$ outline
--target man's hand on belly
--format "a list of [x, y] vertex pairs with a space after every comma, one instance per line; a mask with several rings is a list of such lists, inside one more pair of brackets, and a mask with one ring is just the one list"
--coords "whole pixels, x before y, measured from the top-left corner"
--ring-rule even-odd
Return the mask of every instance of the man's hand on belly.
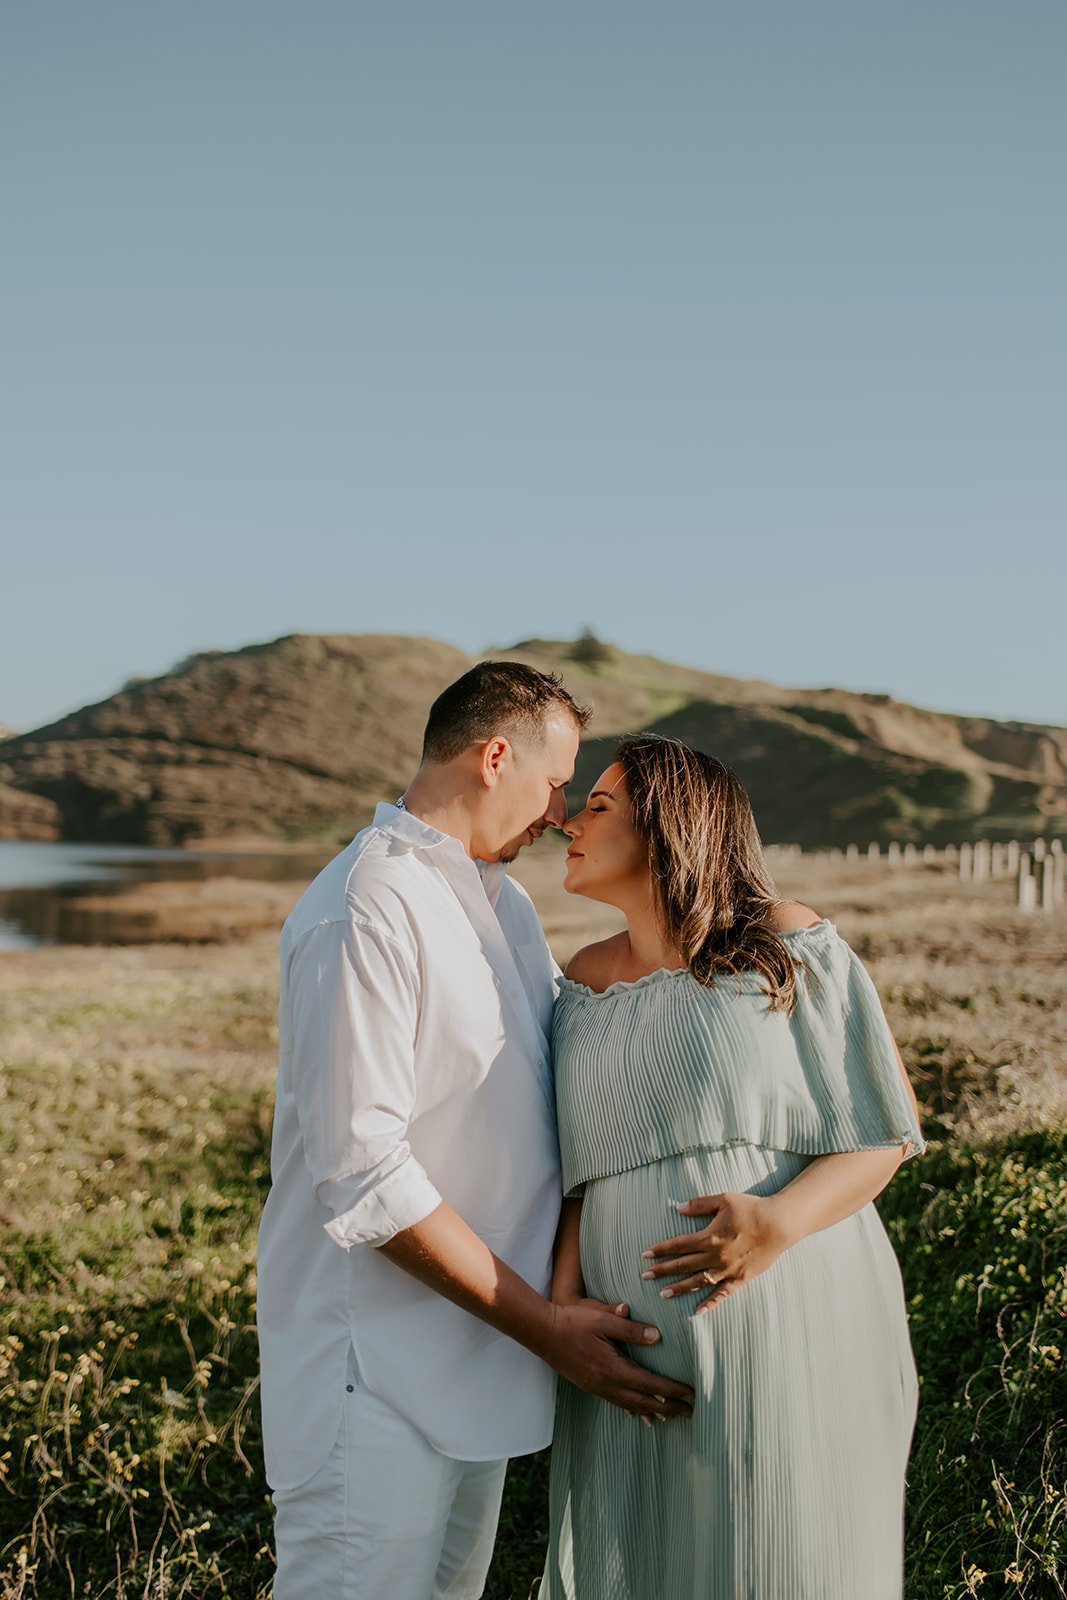
[[380, 1247], [383, 1254], [429, 1287], [527, 1347], [576, 1386], [644, 1417], [691, 1415], [693, 1391], [675, 1381], [649, 1372], [621, 1353], [620, 1344], [640, 1344], [645, 1348], [660, 1342], [656, 1328], [634, 1321], [596, 1302], [554, 1306], [494, 1254], [453, 1209], [443, 1203], [420, 1222], [399, 1233]]
[[649, 1370], [630, 1360], [618, 1347], [622, 1344], [640, 1344], [646, 1349], [660, 1341], [659, 1331], [649, 1325], [630, 1320], [627, 1306], [612, 1306], [587, 1298], [551, 1306], [555, 1321], [544, 1356], [561, 1376], [583, 1390], [645, 1419], [692, 1415], [693, 1389]]

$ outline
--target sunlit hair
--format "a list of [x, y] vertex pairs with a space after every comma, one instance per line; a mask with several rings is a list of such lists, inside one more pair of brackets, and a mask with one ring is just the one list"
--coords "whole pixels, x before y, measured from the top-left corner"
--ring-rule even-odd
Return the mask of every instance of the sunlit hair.
[[518, 661], [482, 661], [446, 688], [432, 705], [425, 730], [422, 760], [447, 763], [473, 744], [481, 743], [497, 734], [543, 741], [547, 719], [554, 711], [570, 715], [579, 729], [584, 729], [590, 717], [589, 709], [576, 703], [557, 674], [547, 674]]
[[796, 970], [784, 941], [767, 923], [778, 896], [768, 870], [748, 795], [737, 775], [723, 763], [672, 738], [645, 733], [622, 740], [614, 757], [624, 767], [634, 829], [647, 848], [653, 888], [663, 932], [696, 980], [711, 988], [718, 976], [755, 972], [765, 979], [772, 1009], [792, 1010], [796, 993]]

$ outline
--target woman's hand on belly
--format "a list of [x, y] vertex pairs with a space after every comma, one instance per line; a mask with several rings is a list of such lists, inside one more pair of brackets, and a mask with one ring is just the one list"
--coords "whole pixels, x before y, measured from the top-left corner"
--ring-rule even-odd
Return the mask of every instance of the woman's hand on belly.
[[711, 1218], [705, 1227], [655, 1244], [642, 1253], [646, 1267], [641, 1278], [648, 1280], [672, 1280], [660, 1292], [664, 1298], [702, 1292], [707, 1296], [696, 1310], [702, 1314], [773, 1265], [790, 1243], [771, 1199], [746, 1193], [726, 1193], [699, 1197], [677, 1207], [681, 1215]]

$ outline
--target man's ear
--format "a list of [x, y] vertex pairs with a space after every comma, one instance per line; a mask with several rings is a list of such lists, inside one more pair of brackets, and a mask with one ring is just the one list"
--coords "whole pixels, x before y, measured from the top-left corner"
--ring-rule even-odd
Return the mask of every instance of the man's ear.
[[494, 786], [499, 779], [502, 767], [511, 758], [511, 743], [504, 737], [493, 737], [484, 744], [481, 751], [480, 769], [483, 781], [487, 787]]

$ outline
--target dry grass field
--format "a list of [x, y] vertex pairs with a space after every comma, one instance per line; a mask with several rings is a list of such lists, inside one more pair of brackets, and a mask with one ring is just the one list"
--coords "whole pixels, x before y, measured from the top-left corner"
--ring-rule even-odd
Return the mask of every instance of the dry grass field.
[[[43, 948], [0, 955], [0, 1588], [4, 1600], [266, 1597], [270, 1589], [269, 1507], [259, 1459], [254, 1329], [256, 1224], [267, 1182], [275, 1048], [276, 939], [262, 930], [228, 943]], [[1067, 918], [1019, 915], [1004, 884], [962, 885], [942, 866], [890, 869], [805, 856], [780, 863], [780, 888], [832, 918], [869, 964], [916, 1083], [932, 1148], [897, 1178], [881, 1204], [903, 1266], [923, 1394], [909, 1489], [909, 1600], [1013, 1594], [1032, 1600], [1067, 1594], [1067, 1387], [1067, 1198], [1063, 1130], [1067, 1105], [1067, 981], [1063, 958]], [[539, 1571], [544, 1528], [544, 1459], [513, 1468], [488, 1595], [525, 1600]], [[549, 842], [521, 866], [560, 958], [616, 921], [560, 892], [561, 851]]]

